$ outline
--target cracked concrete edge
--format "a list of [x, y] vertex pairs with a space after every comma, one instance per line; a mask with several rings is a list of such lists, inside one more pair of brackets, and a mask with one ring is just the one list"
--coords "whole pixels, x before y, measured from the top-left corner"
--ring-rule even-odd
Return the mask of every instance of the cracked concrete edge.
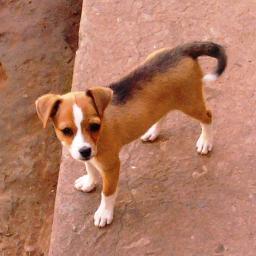
[[83, 1], [81, 16], [80, 24], [79, 29], [79, 37], [78, 48], [76, 52], [73, 75], [72, 86], [72, 90], [76, 90], [77, 87], [79, 83], [81, 83], [83, 79], [86, 79], [86, 77], [84, 77], [83, 68], [84, 63], [85, 59], [84, 58], [86, 54], [86, 47], [84, 41], [84, 40], [86, 37], [86, 32], [87, 16], [87, 12], [86, 14], [87, 9], [86, 7], [87, 1]]
[[[79, 37], [78, 48], [76, 52], [76, 54], [74, 66], [73, 77], [71, 90], [76, 90], [76, 87], [80, 80], [81, 80], [80, 75], [81, 77], [81, 67], [83, 64], [82, 60], [84, 56], [84, 51], [86, 51], [86, 47], [85, 49], [83, 43], [83, 38], [86, 36], [85, 27], [87, 17], [86, 16], [86, 5], [87, 1], [83, 1], [81, 16], [81, 18], [79, 28]], [[62, 184], [64, 181], [65, 171], [66, 165], [69, 161], [69, 157], [67, 153], [63, 147], [61, 161], [59, 173], [58, 184], [56, 194], [54, 213], [52, 228], [50, 244], [49, 252], [48, 255], [52, 256], [57, 254], [54, 253], [56, 244], [55, 239], [55, 232], [58, 232], [58, 224], [59, 220], [58, 218], [59, 214], [58, 210], [56, 211], [57, 207], [61, 202], [60, 203], [60, 198], [61, 188], [59, 184]]]
[[[186, 119], [183, 123], [172, 114], [172, 121], [167, 124], [176, 136], [163, 140], [162, 144], [166, 143], [168, 147], [161, 147], [161, 141], [150, 148], [153, 155], [160, 150], [166, 162], [164, 166], [162, 159], [158, 157], [158, 162], [147, 160], [138, 155], [147, 152], [144, 144], [134, 148], [138, 153], [131, 158], [127, 157], [123, 167], [128, 173], [122, 174], [122, 190], [119, 197], [115, 220], [112, 227], [96, 232], [93, 226], [91, 217], [99, 202], [99, 193], [90, 194], [91, 199], [78, 193], [72, 193], [72, 183], [76, 175], [83, 172], [83, 168], [63, 153], [63, 158], [59, 180], [67, 186], [60, 199], [58, 195], [58, 187], [56, 202], [60, 207], [55, 215], [51, 245], [61, 242], [61, 253], [49, 255], [71, 255], [72, 250], [77, 255], [85, 255], [85, 251], [90, 251], [107, 254], [111, 248], [122, 253], [131, 249], [138, 242], [141, 234], [142, 243], [147, 244], [146, 239], [150, 238], [149, 250], [165, 249], [165, 256], [172, 250], [177, 255], [189, 255], [183, 253], [193, 250], [199, 254], [202, 244], [210, 256], [216, 242], [222, 242], [228, 247], [240, 247], [244, 250], [248, 250], [246, 243], [241, 243], [239, 236], [232, 239], [232, 235], [236, 234], [235, 230], [240, 230], [246, 239], [249, 237], [246, 227], [240, 220], [241, 216], [248, 220], [249, 214], [244, 211], [243, 215], [230, 213], [231, 203], [239, 205], [243, 202], [244, 210], [253, 212], [254, 207], [247, 198], [247, 182], [246, 177], [253, 174], [250, 156], [252, 150], [245, 155], [239, 154], [238, 149], [243, 152], [248, 150], [241, 136], [242, 132], [248, 136], [248, 131], [240, 126], [236, 119], [226, 113], [228, 108], [240, 114], [241, 108], [233, 99], [252, 100], [246, 96], [253, 95], [253, 89], [250, 72], [254, 74], [250, 68], [244, 73], [250, 77], [246, 83], [246, 87], [237, 88], [235, 79], [239, 78], [240, 67], [233, 65], [237, 61], [234, 57], [230, 59], [229, 65], [233, 69], [228, 71], [218, 85], [211, 88], [212, 99], [211, 104], [215, 110], [216, 119], [215, 124], [223, 129], [216, 131], [216, 149], [210, 159], [196, 157], [191, 151], [195, 141], [190, 140], [198, 133], [196, 126]], [[161, 18], [169, 21], [172, 26], [172, 34], [166, 35], [164, 25], [156, 20], [155, 24], [148, 22], [140, 26], [139, 15], [135, 12], [127, 15], [119, 9], [108, 2], [108, 7], [104, 6], [104, 11], [108, 15], [107, 22], [112, 21], [120, 16], [125, 20], [122, 25], [113, 23], [114, 29], [107, 23], [102, 33], [102, 18], [98, 17], [93, 20], [96, 24], [91, 23], [96, 11], [92, 11], [87, 18], [87, 6], [92, 7], [92, 1], [85, 1], [83, 7], [83, 11], [80, 29], [80, 40], [74, 72], [73, 90], [87, 88], [82, 82], [96, 81], [102, 84], [107, 80], [113, 80], [124, 71], [128, 69], [154, 48], [155, 44], [159, 47], [176, 44], [188, 40], [194, 40], [200, 38], [217, 40], [228, 44], [231, 56], [237, 56], [237, 48], [230, 45], [239, 45], [239, 38], [235, 36], [234, 27], [239, 27], [237, 16], [242, 11], [247, 14], [248, 5], [241, 2], [242, 7], [236, 9], [227, 2], [220, 2], [215, 6], [211, 6], [212, 3], [204, 1], [192, 1], [188, 12], [181, 0], [172, 10], [174, 19], [178, 19], [178, 24], [170, 17], [168, 9], [172, 3], [163, 1], [159, 11]], [[200, 181], [195, 181], [190, 177], [194, 170], [199, 170], [206, 162], [211, 174]], [[151, 166], [152, 180], [158, 181], [162, 184], [165, 179], [165, 186], [154, 188], [155, 183], [151, 181], [152, 189], [144, 190], [145, 177], [151, 175], [142, 168]], [[234, 188], [234, 184], [242, 191], [244, 196], [243, 200], [229, 195]], [[58, 242], [54, 237], [57, 224], [65, 221], [64, 236], [58, 231]], [[251, 120], [252, 113], [249, 108], [245, 105], [241, 114], [244, 120]], [[234, 14], [230, 18], [231, 22], [223, 24], [221, 13], [224, 10]], [[163, 198], [160, 205], [154, 199], [144, 200], [146, 195], [149, 199], [157, 191], [161, 192]], [[207, 19], [206, 15], [211, 18], [209, 23], [215, 28], [218, 33], [207, 32], [210, 26], [199, 26]], [[240, 64], [246, 66], [246, 60], [251, 55], [248, 50], [243, 58], [238, 54]], [[130, 165], [138, 163], [141, 173], [129, 172]], [[96, 57], [100, 58], [101, 63], [89, 63], [88, 58], [94, 57], [94, 50], [97, 50]], [[188, 22], [193, 25], [195, 20], [200, 29], [186, 29]], [[146, 213], [151, 213], [145, 221], [148, 226], [142, 223], [141, 216]], [[199, 8], [203, 9], [202, 16], [191, 17]], [[248, 145], [255, 143], [251, 134], [246, 140]], [[151, 235], [153, 220], [159, 228]], [[159, 173], [155, 165], [160, 165], [166, 173]], [[156, 215], [152, 209], [156, 204], [160, 213]], [[115, 39], [108, 44], [109, 35], [105, 35], [105, 31]], [[205, 208], [205, 204], [210, 210], [205, 214], [200, 214]], [[229, 232], [223, 234], [222, 227], [230, 228]], [[112, 61], [115, 65], [109, 65], [114, 71], [104, 65]], [[230, 218], [235, 224], [231, 226], [226, 225]], [[168, 220], [162, 229], [160, 224], [164, 219]], [[102, 72], [100, 77], [94, 75], [98, 69]], [[152, 32], [152, 36], [145, 37], [148, 33], [148, 26]], [[214, 237], [208, 238], [208, 233], [214, 231]], [[252, 121], [247, 121], [247, 126], [252, 128]], [[152, 0], [145, 8], [154, 6]], [[204, 226], [210, 221], [215, 225]], [[87, 203], [90, 207], [78, 207]], [[162, 27], [163, 37], [158, 33]], [[224, 80], [229, 82], [221, 88]], [[217, 200], [221, 195], [224, 200]], [[185, 28], [181, 33], [179, 27]], [[140, 192], [134, 195], [137, 188]], [[107, 236], [115, 239], [107, 240]], [[130, 179], [133, 183], [126, 184]], [[95, 27], [99, 29], [92, 33]], [[83, 35], [85, 41], [80, 41]], [[90, 34], [86, 37], [87, 29]], [[117, 55], [118, 50], [123, 53]], [[209, 14], [211, 8], [215, 9]], [[131, 201], [130, 196], [135, 196]], [[134, 25], [134, 19], [138, 24]], [[150, 200], [155, 203], [152, 206]], [[178, 195], [181, 190], [182, 196]], [[178, 141], [174, 138], [180, 137]]]

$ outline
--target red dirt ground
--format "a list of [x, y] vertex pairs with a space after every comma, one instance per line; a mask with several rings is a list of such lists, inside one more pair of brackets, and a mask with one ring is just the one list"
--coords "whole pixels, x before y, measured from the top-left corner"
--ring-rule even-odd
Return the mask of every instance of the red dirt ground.
[[6, 256], [23, 255], [40, 255], [47, 254], [51, 229], [54, 202], [61, 149], [51, 129], [42, 130], [42, 126], [36, 116], [34, 102], [38, 96], [49, 91], [61, 93], [69, 90], [71, 86], [73, 64], [75, 51], [77, 47], [77, 39], [81, 8], [81, 1], [51, 0], [34, 1], [6, 0], [0, 2], [0, 59], [9, 79], [0, 85], [0, 129], [1, 133], [0, 144], [0, 255]]
[[[174, 46], [181, 43], [194, 40], [213, 40], [226, 46], [229, 58], [228, 68], [222, 78], [217, 82], [206, 86], [207, 101], [213, 112], [214, 118], [215, 149], [208, 157], [198, 156], [195, 150], [195, 143], [200, 133], [199, 124], [179, 113], [173, 113], [169, 115], [159, 140], [152, 144], [146, 144], [136, 141], [124, 149], [121, 156], [122, 164], [120, 188], [113, 225], [104, 229], [99, 229], [93, 226], [93, 215], [99, 203], [100, 187], [90, 195], [73, 190], [73, 181], [84, 173], [84, 166], [74, 161], [64, 152], [59, 179], [51, 244], [51, 256], [88, 255], [133, 255], [204, 256], [256, 256], [256, 227], [255, 223], [256, 201], [256, 167], [255, 104], [256, 97], [255, 90], [256, 73], [255, 68], [256, 44], [256, 4], [254, 0], [240, 1], [223, 0], [209, 1], [203, 0], [181, 1], [139, 1], [102, 1], [88, 0], [84, 3], [81, 27], [80, 49], [77, 55], [75, 70], [74, 89], [84, 90], [89, 85], [103, 85], [120, 77], [146, 57], [149, 53], [158, 48]], [[204, 173], [199, 178], [194, 173]], [[204, 63], [209, 63], [207, 58]]]

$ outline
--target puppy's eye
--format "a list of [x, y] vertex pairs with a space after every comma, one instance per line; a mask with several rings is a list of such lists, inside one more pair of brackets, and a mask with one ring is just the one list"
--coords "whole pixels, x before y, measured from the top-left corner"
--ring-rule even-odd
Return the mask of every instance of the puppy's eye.
[[90, 124], [89, 125], [89, 129], [91, 132], [95, 132], [99, 131], [100, 127], [100, 124], [96, 123], [92, 123]]
[[72, 136], [73, 134], [73, 132], [71, 128], [65, 127], [67, 128], [65, 128], [61, 130], [64, 135], [67, 136]]

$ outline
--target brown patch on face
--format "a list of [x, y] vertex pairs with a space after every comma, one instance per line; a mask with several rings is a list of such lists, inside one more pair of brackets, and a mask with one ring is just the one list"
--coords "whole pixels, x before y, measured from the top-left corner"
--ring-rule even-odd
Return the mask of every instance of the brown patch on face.
[[[73, 107], [74, 101], [72, 97], [61, 97], [62, 99], [58, 109], [54, 117], [53, 118], [53, 122], [56, 134], [59, 140], [65, 144], [63, 145], [69, 146], [71, 145], [74, 137], [77, 131], [77, 128], [74, 121], [73, 114]], [[72, 133], [66, 134], [65, 134], [65, 129], [70, 129]]]

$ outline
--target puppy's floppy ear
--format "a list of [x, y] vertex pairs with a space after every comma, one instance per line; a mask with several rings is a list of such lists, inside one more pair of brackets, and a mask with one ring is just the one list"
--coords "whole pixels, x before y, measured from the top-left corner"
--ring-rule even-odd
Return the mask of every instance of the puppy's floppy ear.
[[113, 92], [110, 88], [104, 87], [92, 87], [86, 91], [86, 95], [92, 98], [93, 101], [95, 105], [97, 111], [100, 117], [102, 117], [104, 112], [104, 111], [112, 99]]
[[36, 105], [36, 110], [39, 118], [42, 122], [43, 123], [43, 127], [45, 128], [49, 119], [55, 115], [58, 109], [59, 105], [61, 101], [61, 97], [59, 95], [51, 94], [47, 94], [38, 98], [35, 103]]

